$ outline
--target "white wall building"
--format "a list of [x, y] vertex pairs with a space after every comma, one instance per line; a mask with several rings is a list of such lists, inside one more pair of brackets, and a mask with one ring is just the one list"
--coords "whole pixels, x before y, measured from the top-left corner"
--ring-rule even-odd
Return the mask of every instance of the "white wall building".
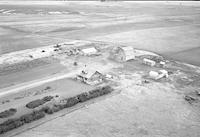
[[151, 66], [155, 66], [156, 64], [156, 62], [152, 60], [145, 58], [143, 60], [144, 65], [145, 64]]
[[168, 78], [169, 74], [168, 76], [168, 71], [164, 70], [161, 70], [157, 71], [150, 71], [149, 74], [150, 78], [157, 80], [165, 77], [166, 78]]
[[81, 50], [82, 54], [87, 56], [92, 55], [98, 54], [96, 53], [98, 52], [97, 49], [95, 47], [91, 47], [89, 48], [85, 48]]

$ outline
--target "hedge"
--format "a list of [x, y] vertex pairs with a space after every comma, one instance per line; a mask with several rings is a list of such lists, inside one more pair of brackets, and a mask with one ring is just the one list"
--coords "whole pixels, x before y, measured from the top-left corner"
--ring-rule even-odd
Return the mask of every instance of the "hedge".
[[89, 98], [89, 94], [87, 92], [83, 92], [85, 93], [82, 93], [78, 95], [77, 96], [78, 101], [79, 99], [79, 102], [84, 102], [88, 100]]
[[82, 94], [77, 95], [77, 97], [79, 100], [79, 102], [83, 102], [90, 99], [100, 96], [105, 95], [103, 94], [107, 94], [111, 92], [112, 92], [113, 89], [109, 86], [106, 86], [101, 88], [93, 90], [92, 90], [88, 92], [80, 93]]
[[71, 107], [75, 105], [79, 102], [78, 98], [76, 96], [74, 97], [67, 98], [67, 100], [65, 104], [64, 105], [65, 108]]
[[100, 88], [87, 92], [82, 93], [76, 96], [72, 97], [62, 100], [63, 101], [65, 101], [63, 102], [65, 103], [55, 104], [54, 105], [50, 107], [51, 106], [45, 106], [40, 109], [40, 111], [42, 111], [48, 114], [54, 114], [52, 113], [57, 112], [65, 108], [68, 108], [73, 106], [80, 102], [84, 102], [90, 99], [112, 92], [113, 89], [109, 86], [105, 86], [105, 87]]
[[[52, 106], [44, 106], [40, 109], [39, 110], [35, 110], [32, 112], [28, 114], [22, 115], [21, 117], [14, 119], [9, 119], [1, 124], [0, 125], [0, 134], [2, 134], [11, 130], [19, 127], [25, 124], [42, 118], [45, 117], [45, 113], [48, 114], [52, 114], [65, 108], [71, 107], [75, 105], [80, 102], [83, 102], [96, 97], [112, 92], [113, 89], [109, 86], [107, 86], [87, 92], [82, 93], [74, 97], [71, 97], [64, 100], [64, 103], [56, 104], [55, 104]], [[39, 101], [37, 100], [31, 102], [26, 105], [27, 107], [34, 108], [39, 105], [42, 104], [41, 101], [44, 102], [50, 101], [53, 97], [52, 96], [48, 96], [46, 97], [45, 97]]]
[[41, 99], [38, 99], [30, 102], [27, 104], [26, 105], [27, 108], [33, 109], [39, 106], [44, 104], [49, 101], [51, 101], [52, 98], [53, 100], [53, 96], [47, 96]]
[[30, 123], [31, 122], [42, 118], [46, 116], [45, 115], [43, 111], [33, 111], [32, 113], [28, 114], [26, 114], [20, 117], [20, 121], [23, 121], [25, 123]]
[[9, 117], [13, 115], [17, 112], [17, 110], [13, 108], [8, 109], [10, 110], [6, 110], [0, 113], [0, 118], [5, 118]]
[[34, 111], [31, 113], [23, 115], [19, 118], [15, 119], [9, 119], [1, 124], [0, 125], [0, 134], [7, 132], [11, 130], [19, 127], [25, 124], [25, 123], [29, 123], [31, 122], [42, 118], [46, 116], [45, 115], [44, 112], [40, 111]]

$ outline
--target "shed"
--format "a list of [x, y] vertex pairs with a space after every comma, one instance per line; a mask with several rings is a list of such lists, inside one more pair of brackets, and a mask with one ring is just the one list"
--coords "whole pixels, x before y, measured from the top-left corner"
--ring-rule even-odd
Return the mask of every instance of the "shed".
[[168, 76], [168, 71], [166, 70], [159, 70], [160, 74], [160, 77], [164, 77], [168, 78], [169, 74]]
[[118, 61], [121, 62], [129, 61], [130, 60], [135, 59], [135, 52], [133, 47], [129, 46], [124, 46], [122, 47], [118, 47], [115, 49], [114, 50], [111, 54], [112, 58], [113, 58]]
[[159, 62], [160, 67], [164, 67], [162, 68], [166, 67], [166, 63], [164, 61], [160, 61], [160, 64]]
[[157, 80], [165, 77], [166, 78], [168, 78], [168, 71], [164, 70], [161, 70], [157, 71], [150, 71], [149, 74], [150, 78]]
[[85, 48], [80, 51], [84, 54], [82, 55], [93, 55], [97, 54], [98, 51], [97, 50], [95, 47], [91, 47], [89, 48]]
[[150, 71], [149, 74], [150, 78], [157, 79], [157, 78], [159, 75], [159, 73], [155, 71]]
[[152, 60], [145, 58], [143, 60], [144, 65], [145, 64], [151, 66], [155, 66], [156, 64], [156, 62]]

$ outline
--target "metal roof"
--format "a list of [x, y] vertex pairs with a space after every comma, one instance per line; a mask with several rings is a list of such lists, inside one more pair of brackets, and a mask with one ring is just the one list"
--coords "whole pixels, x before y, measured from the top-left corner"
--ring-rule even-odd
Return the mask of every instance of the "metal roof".
[[97, 51], [95, 47], [89, 47], [91, 48], [87, 48], [80, 50], [84, 53], [87, 54], [96, 53]]

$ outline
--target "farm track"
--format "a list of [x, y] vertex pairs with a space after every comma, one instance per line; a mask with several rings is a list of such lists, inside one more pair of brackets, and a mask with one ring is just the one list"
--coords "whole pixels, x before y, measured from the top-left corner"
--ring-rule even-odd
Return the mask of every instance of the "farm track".
[[74, 75], [77, 74], [77, 71], [73, 71], [73, 72], [65, 74], [59, 74], [44, 78], [45, 79], [36, 80], [20, 84], [16, 85], [17, 86], [13, 86], [6, 88], [0, 89], [0, 97], [11, 93], [15, 93], [19, 92], [24, 89], [29, 89], [43, 84], [54, 81], [66, 78]]

